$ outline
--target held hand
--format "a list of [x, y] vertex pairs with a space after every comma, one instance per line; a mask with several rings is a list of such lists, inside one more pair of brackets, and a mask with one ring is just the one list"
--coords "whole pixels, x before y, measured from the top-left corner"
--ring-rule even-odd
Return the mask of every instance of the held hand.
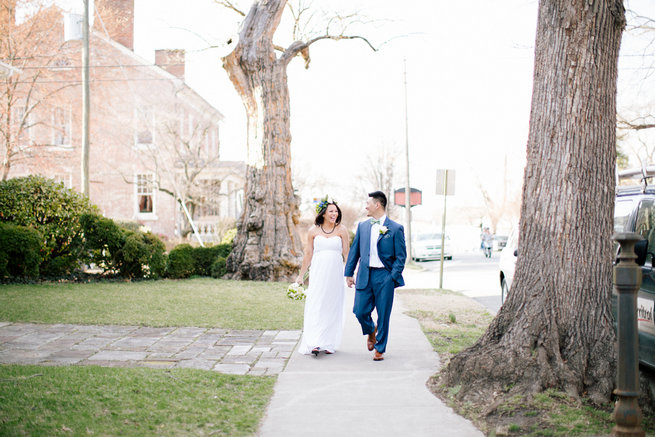
[[296, 279], [295, 282], [300, 285], [304, 284], [303, 283], [303, 280], [302, 276], [299, 275]]
[[351, 288], [352, 288], [353, 285], [355, 285], [355, 281], [353, 277], [346, 277], [346, 282], [348, 287]]

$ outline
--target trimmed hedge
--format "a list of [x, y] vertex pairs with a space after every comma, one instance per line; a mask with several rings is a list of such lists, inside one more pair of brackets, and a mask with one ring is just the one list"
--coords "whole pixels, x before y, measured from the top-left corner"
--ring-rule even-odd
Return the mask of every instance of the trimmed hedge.
[[0, 222], [0, 278], [6, 279], [25, 278], [34, 279], [39, 277], [39, 266], [42, 260], [43, 239], [39, 232], [34, 229]]
[[158, 237], [150, 233], [136, 232], [126, 231], [125, 243], [119, 253], [121, 259], [120, 270], [121, 276], [129, 278], [143, 278], [156, 279], [163, 276], [166, 268], [165, 245]]
[[[220, 244], [215, 246], [205, 247], [193, 247], [188, 244], [181, 244], [172, 249], [168, 257], [168, 264], [167, 275], [172, 278], [186, 278], [192, 275], [219, 277], [214, 273], [216, 262], [222, 258], [224, 263], [232, 248], [232, 244]], [[226, 272], [224, 272], [219, 276], [223, 276]]]
[[72, 190], [67, 189], [61, 184], [40, 176], [30, 176], [0, 182], [0, 248], [0, 278], [58, 278], [66, 276], [87, 263], [92, 262], [105, 271], [130, 279], [167, 277], [176, 278], [186, 278], [192, 275], [221, 277], [225, 274], [225, 261], [232, 249], [231, 243], [202, 248], [194, 248], [187, 243], [176, 247], [166, 256], [164, 242], [149, 232], [142, 232], [140, 226], [134, 223], [119, 223], [97, 214], [97, 207], [91, 205], [87, 198]]
[[165, 246], [158, 237], [150, 233], [145, 233], [124, 228], [112, 220], [95, 214], [85, 214], [81, 219], [87, 248], [90, 252], [91, 260], [104, 270], [116, 272], [122, 277], [131, 278], [161, 278], [165, 273], [166, 265]]
[[227, 272], [226, 261], [226, 257], [219, 256], [214, 262], [211, 267], [211, 276], [214, 278], [222, 278]]
[[84, 214], [81, 218], [81, 222], [83, 229], [86, 242], [86, 247], [90, 252], [91, 261], [101, 268], [105, 271], [119, 271], [121, 262], [119, 256], [120, 250], [123, 246], [126, 238], [125, 231], [120, 227], [111, 219], [95, 214]]
[[220, 257], [226, 258], [232, 250], [232, 244], [221, 244], [216, 246], [204, 247], [197, 247], [193, 248], [192, 255], [194, 259], [194, 274], [204, 276], [212, 276], [212, 268], [215, 261]]
[[88, 199], [75, 191], [65, 188], [62, 183], [58, 183], [40, 176], [27, 176], [29, 177], [15, 178], [0, 182], [0, 221], [32, 228], [38, 230], [45, 242], [41, 255], [43, 259], [39, 269], [41, 276], [52, 277], [60, 277], [70, 273], [86, 260], [86, 254], [80, 218], [83, 214], [93, 212], [95, 207], [91, 205]]
[[169, 253], [168, 260], [167, 277], [178, 279], [187, 278], [195, 273], [195, 262], [193, 254], [194, 250], [192, 246], [188, 244], [181, 244], [172, 249]]

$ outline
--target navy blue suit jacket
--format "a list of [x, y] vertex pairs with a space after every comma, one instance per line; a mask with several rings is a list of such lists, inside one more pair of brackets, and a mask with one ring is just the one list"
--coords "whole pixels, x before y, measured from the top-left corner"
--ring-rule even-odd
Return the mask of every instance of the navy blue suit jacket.
[[[406, 257], [406, 250], [404, 232], [403, 226], [391, 220], [387, 217], [383, 225], [387, 228], [387, 232], [378, 236], [377, 244], [378, 256], [385, 268], [390, 274], [395, 286], [399, 287], [404, 285], [402, 274], [404, 268]], [[344, 277], [352, 277], [359, 261], [359, 267], [356, 282], [356, 289], [364, 289], [368, 284], [369, 272], [370, 240], [370, 236], [372, 225], [369, 219], [359, 223], [353, 243], [350, 249], [344, 272]]]

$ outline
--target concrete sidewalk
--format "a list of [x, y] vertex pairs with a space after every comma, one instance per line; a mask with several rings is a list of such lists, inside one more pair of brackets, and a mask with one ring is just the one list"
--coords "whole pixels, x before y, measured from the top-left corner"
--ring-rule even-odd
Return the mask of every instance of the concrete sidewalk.
[[373, 353], [366, 350], [365, 339], [352, 312], [354, 294], [351, 289], [346, 297], [344, 337], [340, 348], [334, 355], [304, 356], [294, 351], [285, 369], [280, 375], [259, 433], [261, 437], [318, 436], [483, 436], [470, 422], [457, 415], [426, 389], [426, 380], [439, 370], [439, 359], [421, 330], [417, 320], [405, 315], [401, 299], [396, 295], [390, 326], [389, 342], [384, 362], [372, 361]]

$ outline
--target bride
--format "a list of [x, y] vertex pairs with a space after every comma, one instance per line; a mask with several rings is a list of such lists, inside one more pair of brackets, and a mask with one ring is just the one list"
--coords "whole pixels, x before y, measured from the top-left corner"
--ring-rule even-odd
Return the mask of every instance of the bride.
[[344, 261], [347, 257], [349, 248], [349, 235], [345, 226], [341, 225], [342, 213], [337, 204], [326, 196], [316, 207], [317, 215], [313, 226], [309, 231], [305, 247], [303, 262], [296, 282], [301, 285], [305, 273], [310, 266], [309, 283], [306, 293], [303, 334], [299, 348], [300, 353], [318, 355], [320, 351], [330, 354], [334, 353], [340, 344], [343, 330], [343, 308], [345, 291], [344, 268]]

